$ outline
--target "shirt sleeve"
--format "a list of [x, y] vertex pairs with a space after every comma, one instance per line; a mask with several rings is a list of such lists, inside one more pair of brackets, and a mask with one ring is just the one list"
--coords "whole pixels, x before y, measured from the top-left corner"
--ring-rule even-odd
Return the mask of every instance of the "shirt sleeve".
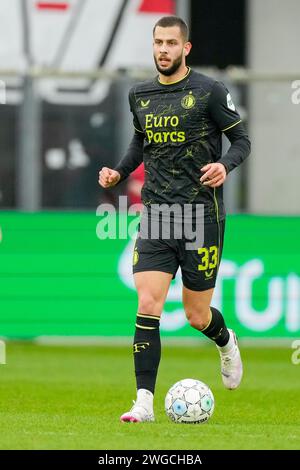
[[114, 169], [120, 173], [121, 177], [119, 181], [120, 182], [127, 178], [143, 161], [143, 152], [144, 138], [144, 134], [139, 132], [135, 131], [131, 142], [127, 151], [125, 155], [122, 159]]
[[241, 122], [240, 114], [238, 113], [228, 90], [223, 83], [216, 81], [213, 86], [208, 105], [209, 112], [212, 119], [216, 124], [219, 129], [223, 132], [228, 130], [236, 125]]
[[144, 133], [142, 129], [141, 128], [136, 112], [135, 107], [134, 95], [134, 91], [132, 88], [129, 93], [129, 100], [130, 110], [133, 116], [133, 125], [136, 131], [142, 133]]
[[250, 154], [251, 150], [251, 143], [243, 125], [240, 121], [236, 126], [231, 127], [229, 130], [225, 131], [225, 134], [230, 141], [231, 145], [228, 151], [218, 162], [224, 164], [227, 174], [242, 163]]
[[249, 156], [251, 149], [251, 143], [246, 132], [239, 114], [235, 106], [228, 90], [223, 83], [216, 81], [212, 89], [211, 95], [209, 99], [209, 112], [211, 117], [221, 132], [225, 134], [230, 141], [231, 145], [228, 151], [218, 162], [224, 164], [227, 174], [239, 165]]

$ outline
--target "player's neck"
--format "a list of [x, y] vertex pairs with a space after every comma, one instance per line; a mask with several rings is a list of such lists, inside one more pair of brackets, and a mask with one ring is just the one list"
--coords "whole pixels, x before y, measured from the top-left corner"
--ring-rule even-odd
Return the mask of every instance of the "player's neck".
[[175, 73], [169, 76], [164, 75], [160, 73], [159, 74], [159, 82], [163, 84], [169, 84], [182, 80], [189, 73], [190, 69], [188, 66], [184, 65], [178, 69]]

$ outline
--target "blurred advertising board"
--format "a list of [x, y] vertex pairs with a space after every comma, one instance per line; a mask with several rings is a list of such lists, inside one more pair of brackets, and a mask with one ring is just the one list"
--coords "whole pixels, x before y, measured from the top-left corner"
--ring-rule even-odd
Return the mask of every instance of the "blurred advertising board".
[[[29, 214], [2, 212], [0, 218], [0, 337], [27, 338], [46, 335], [79, 336], [133, 336], [137, 301], [131, 270], [134, 241], [124, 236], [126, 227], [137, 220], [125, 213], [116, 216], [114, 222], [118, 236], [112, 239], [107, 229], [107, 238], [97, 236], [97, 227], [102, 218], [92, 213], [61, 212]], [[216, 288], [212, 304], [223, 312], [229, 326], [235, 329], [239, 337], [274, 338], [300, 336], [300, 217], [270, 217], [243, 215], [227, 216], [225, 245]], [[181, 300], [182, 285], [179, 271], [171, 285], [164, 309], [161, 325], [162, 336], [196, 337], [200, 334], [190, 327], [186, 320]]]

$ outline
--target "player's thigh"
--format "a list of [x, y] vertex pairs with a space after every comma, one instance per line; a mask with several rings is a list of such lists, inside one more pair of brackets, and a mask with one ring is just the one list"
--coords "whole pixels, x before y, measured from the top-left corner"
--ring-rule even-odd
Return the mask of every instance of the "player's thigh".
[[222, 252], [224, 235], [224, 224], [223, 221], [218, 223], [205, 223], [204, 228], [204, 240], [203, 245], [191, 250], [186, 249], [185, 239], [180, 244], [180, 248], [181, 252], [180, 263], [181, 268], [183, 285], [189, 290], [203, 292], [214, 288], [216, 283], [217, 275]]
[[138, 311], [145, 314], [160, 316], [169, 288], [173, 275], [169, 273], [157, 271], [143, 271], [134, 273], [134, 280], [138, 296]]
[[172, 274], [174, 279], [179, 263], [176, 250], [176, 241], [172, 240], [144, 238], [138, 236], [135, 243], [133, 257], [133, 274], [141, 272], [150, 272], [155, 271]]
[[134, 249], [133, 262], [133, 271], [135, 283], [138, 295], [138, 309], [140, 313], [151, 315], [160, 316], [167, 294], [171, 280], [175, 275], [178, 268], [178, 261], [173, 240], [151, 239], [137, 237]]

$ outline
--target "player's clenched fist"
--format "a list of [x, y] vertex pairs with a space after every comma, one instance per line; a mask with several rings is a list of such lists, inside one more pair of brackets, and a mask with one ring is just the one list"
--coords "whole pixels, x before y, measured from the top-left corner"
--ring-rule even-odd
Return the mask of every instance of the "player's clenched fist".
[[99, 177], [98, 181], [100, 186], [104, 188], [108, 188], [113, 186], [117, 184], [120, 179], [121, 176], [119, 172], [106, 167], [103, 167], [99, 172]]

